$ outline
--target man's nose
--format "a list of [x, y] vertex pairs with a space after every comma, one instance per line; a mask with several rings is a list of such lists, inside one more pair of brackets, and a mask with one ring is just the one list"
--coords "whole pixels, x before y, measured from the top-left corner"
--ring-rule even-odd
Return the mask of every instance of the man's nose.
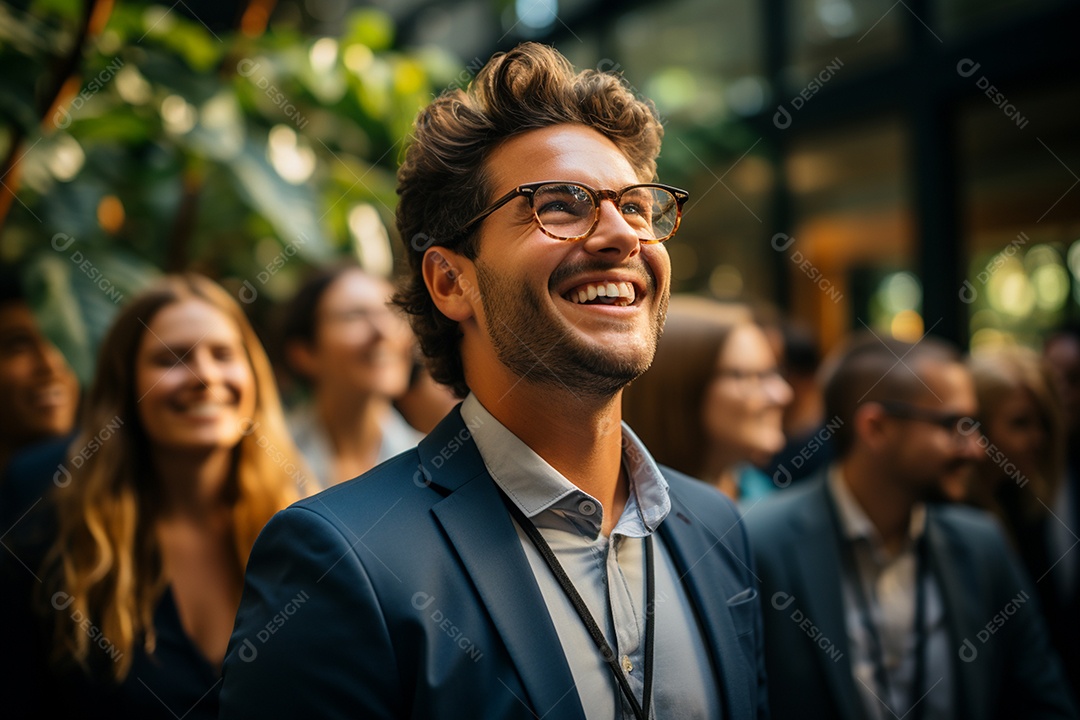
[[600, 204], [598, 223], [595, 232], [584, 240], [584, 249], [591, 254], [599, 254], [610, 260], [621, 260], [637, 254], [640, 250], [640, 241], [636, 229], [625, 219], [614, 201], [604, 199]]
[[47, 340], [41, 339], [35, 346], [35, 370], [38, 375], [56, 377], [71, 371], [66, 359], [56, 346]]
[[978, 441], [984, 436], [980, 431], [965, 433], [961, 432], [959, 436], [960, 448], [961, 455], [966, 459], [974, 461], [981, 459], [983, 452], [982, 447]]

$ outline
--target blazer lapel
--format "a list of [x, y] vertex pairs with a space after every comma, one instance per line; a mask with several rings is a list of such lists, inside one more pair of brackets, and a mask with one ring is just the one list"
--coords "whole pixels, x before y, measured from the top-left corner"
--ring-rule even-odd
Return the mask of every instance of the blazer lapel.
[[806, 506], [800, 520], [806, 530], [800, 534], [803, 540], [795, 551], [799, 558], [795, 570], [799, 582], [794, 594], [795, 606], [804, 608], [807, 618], [836, 646], [845, 651], [835, 661], [823, 651], [819, 657], [833, 695], [836, 699], [844, 720], [857, 720], [862, 717], [860, 701], [852, 670], [850, 644], [848, 640], [844, 615], [843, 586], [839, 540], [832, 518], [833, 510], [826, 483], [821, 481]]
[[[706, 636], [723, 702], [725, 717], [742, 718], [755, 716], [754, 699], [747, 693], [757, 686], [756, 669], [741, 662], [724, 661], [742, 656], [732, 617], [722, 598], [717, 602], [717, 579], [724, 575], [709, 570], [713, 564], [702, 562], [709, 553], [727, 552], [716, 545], [724, 545], [724, 538], [717, 538], [696, 520], [693, 513], [672, 493], [670, 514], [659, 527], [659, 533], [671, 556]], [[732, 588], [732, 595], [743, 588]]]
[[[963, 563], [958, 561], [949, 545], [945, 530], [938, 521], [933, 506], [928, 506], [927, 524], [926, 528], [930, 567], [941, 590], [945, 607], [950, 643], [950, 647], [966, 649], [965, 640], [970, 644], [980, 628], [972, 620], [980, 614], [964, 600], [972, 594], [970, 589], [978, 586]], [[984, 693], [974, 692], [976, 688], [987, 688], [985, 678], [980, 679], [978, 672], [979, 662], [956, 662], [962, 656], [958, 653], [950, 656], [953, 673], [955, 707], [960, 709], [960, 718], [978, 718], [990, 715], [989, 708], [982, 707]]]
[[418, 470], [418, 480], [448, 491], [447, 497], [435, 505], [432, 510], [476, 589], [511, 658], [537, 716], [585, 719], [569, 666], [562, 652], [550, 652], [562, 646], [511, 519], [458, 410], [454, 410], [418, 446], [422, 465]]

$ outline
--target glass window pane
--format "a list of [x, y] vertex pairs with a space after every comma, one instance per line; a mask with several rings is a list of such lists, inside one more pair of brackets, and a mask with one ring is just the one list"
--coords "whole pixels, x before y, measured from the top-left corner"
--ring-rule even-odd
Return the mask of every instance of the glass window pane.
[[1080, 124], [1080, 88], [1061, 86], [1007, 96], [1003, 102], [981, 95], [962, 106], [959, 117], [960, 161], [968, 276], [959, 298], [970, 305], [970, 331], [972, 346], [1018, 341], [1035, 345], [1043, 333], [1063, 321], [1080, 317], [1080, 160], [1080, 142], [1074, 129]]
[[1065, 4], [1060, 0], [941, 0], [931, 4], [935, 12], [934, 27], [939, 28], [944, 35], [955, 37], [983, 29], [985, 27], [1006, 23], [1024, 16], [1041, 12], [1051, 6]]
[[707, 160], [703, 157], [688, 156], [686, 160], [687, 168], [696, 167], [688, 176], [687, 188], [692, 194], [684, 209], [684, 218], [678, 234], [666, 243], [671, 254], [674, 289], [679, 292], [705, 290], [722, 299], [742, 298], [763, 303], [775, 302], [773, 265], [775, 261], [774, 251], [769, 247], [767, 232], [775, 175], [769, 161], [752, 151], [744, 156]]
[[861, 330], [867, 327], [905, 339], [921, 337], [921, 285], [912, 272], [915, 251], [906, 165], [907, 134], [900, 119], [891, 119], [804, 136], [793, 145], [787, 164], [795, 215], [793, 235], [773, 239], [773, 249], [786, 255], [792, 311], [798, 318], [820, 328], [822, 346], [831, 347], [851, 329]]
[[645, 6], [622, 15], [615, 21], [611, 35], [612, 56], [605, 61], [610, 69], [621, 69], [627, 79], [645, 95], [653, 99], [664, 117], [679, 117], [702, 123], [714, 122], [733, 116], [748, 116], [759, 112], [769, 100], [769, 90], [763, 75], [762, 24], [760, 5], [752, 0], [680, 0], [676, 2]]
[[838, 58], [847, 66], [868, 68], [873, 62], [897, 57], [901, 48], [905, 12], [910, 12], [903, 3], [897, 3], [893, 0], [790, 0], [789, 29], [791, 40], [792, 65], [788, 70], [787, 82], [794, 88], [800, 87]]

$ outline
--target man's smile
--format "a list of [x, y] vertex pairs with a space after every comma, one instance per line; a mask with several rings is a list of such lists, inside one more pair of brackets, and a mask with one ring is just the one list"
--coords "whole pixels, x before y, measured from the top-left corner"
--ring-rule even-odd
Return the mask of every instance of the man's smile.
[[586, 304], [600, 304], [626, 306], [633, 304], [637, 295], [632, 284], [628, 282], [610, 282], [599, 281], [582, 284], [565, 293], [563, 297], [573, 303]]

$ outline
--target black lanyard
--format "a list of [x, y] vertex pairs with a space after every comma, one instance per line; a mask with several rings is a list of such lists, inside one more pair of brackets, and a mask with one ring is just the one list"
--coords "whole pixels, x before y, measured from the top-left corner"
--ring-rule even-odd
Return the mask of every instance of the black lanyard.
[[652, 536], [646, 536], [644, 540], [645, 554], [646, 594], [645, 615], [646, 619], [643, 696], [643, 702], [639, 703], [614, 652], [609, 645], [593, 616], [548, 544], [533, 523], [505, 494], [500, 492], [505, 503], [515, 520], [529, 538], [545, 561], [590, 634], [595, 645], [617, 681], [637, 720], [647, 720], [650, 716], [654, 665], [653, 660], [655, 604], [655, 587]]
[[[891, 703], [893, 696], [884, 657], [884, 646], [873, 617], [860, 572], [853, 542], [844, 535], [835, 501], [830, 501], [830, 506], [837, 535], [841, 543], [845, 575], [849, 578], [854, 591], [859, 617], [869, 639], [871, 660], [874, 666], [874, 677], [879, 690]], [[908, 708], [910, 720], [920, 720], [923, 713], [922, 699], [925, 680], [927, 635], [926, 626], [926, 584], [928, 569], [925, 530], [916, 542], [915, 551], [916, 561], [915, 584], [915, 614], [913, 625], [915, 636], [915, 663]]]

